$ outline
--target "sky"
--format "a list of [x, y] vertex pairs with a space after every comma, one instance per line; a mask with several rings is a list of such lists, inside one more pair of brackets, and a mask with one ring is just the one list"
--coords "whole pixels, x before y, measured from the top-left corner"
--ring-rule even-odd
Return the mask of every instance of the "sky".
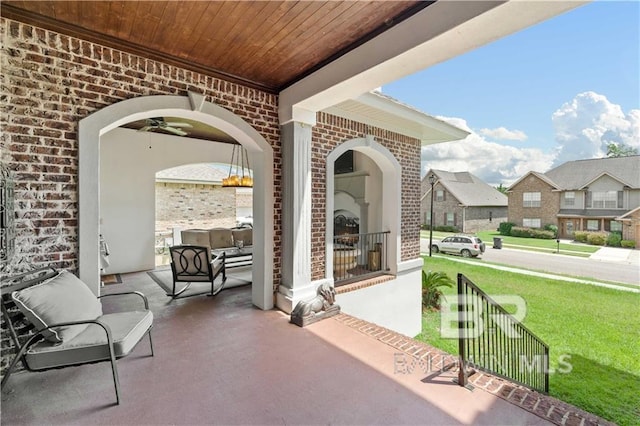
[[529, 171], [545, 172], [567, 161], [606, 157], [606, 143], [614, 142], [640, 149], [640, 1], [612, 1], [600, 0], [574, 9], [561, 15], [405, 78], [384, 86], [382, 92], [429, 114], [471, 132], [465, 140], [427, 146], [422, 149], [422, 174], [431, 168], [450, 171], [469, 171], [492, 185], [509, 185]]

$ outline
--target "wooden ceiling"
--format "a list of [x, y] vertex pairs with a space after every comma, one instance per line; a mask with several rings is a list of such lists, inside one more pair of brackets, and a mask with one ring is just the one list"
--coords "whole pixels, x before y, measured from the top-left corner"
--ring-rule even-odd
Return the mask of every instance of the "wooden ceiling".
[[428, 6], [432, 1], [82, 1], [8, 1], [1, 2], [2, 16], [85, 39], [125, 51], [276, 93], [391, 27]]

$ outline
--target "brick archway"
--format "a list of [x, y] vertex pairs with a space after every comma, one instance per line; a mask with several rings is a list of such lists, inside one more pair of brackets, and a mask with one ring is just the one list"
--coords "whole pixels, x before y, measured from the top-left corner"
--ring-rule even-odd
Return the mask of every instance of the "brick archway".
[[269, 143], [254, 129], [240, 117], [221, 107], [204, 100], [204, 96], [192, 93], [187, 96], [147, 96], [126, 100], [109, 106], [81, 120], [79, 124], [79, 267], [80, 278], [98, 295], [100, 289], [99, 264], [99, 254], [100, 178], [99, 174], [100, 140], [102, 135], [128, 122], [158, 116], [169, 116], [196, 120], [220, 129], [234, 138], [248, 150], [255, 178], [253, 207], [254, 215], [254, 250], [252, 298], [253, 304], [262, 309], [271, 309], [273, 305], [273, 261], [265, 259], [265, 253], [270, 253], [274, 227], [273, 194], [273, 150]]
[[380, 169], [382, 173], [382, 201], [379, 207], [382, 211], [382, 231], [390, 231], [389, 243], [387, 260], [392, 274], [396, 274], [401, 257], [401, 234], [400, 230], [401, 216], [401, 168], [400, 164], [391, 152], [382, 145], [375, 141], [373, 136], [369, 135], [367, 137], [348, 140], [339, 145], [327, 156], [326, 165], [326, 229], [325, 236], [326, 258], [325, 279], [333, 279], [333, 240], [334, 226], [333, 221], [335, 180], [334, 164], [337, 159], [348, 150], [358, 151], [369, 157]]

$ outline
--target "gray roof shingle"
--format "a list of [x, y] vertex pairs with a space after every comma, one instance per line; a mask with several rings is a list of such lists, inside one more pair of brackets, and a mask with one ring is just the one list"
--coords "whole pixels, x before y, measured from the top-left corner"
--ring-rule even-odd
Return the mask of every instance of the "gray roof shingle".
[[600, 176], [605, 173], [609, 175], [632, 188], [640, 188], [640, 155], [636, 155], [626, 157], [593, 159], [570, 161], [563, 164], [543, 174], [553, 181], [559, 189], [568, 190], [575, 190], [583, 188]]
[[462, 204], [469, 207], [492, 206], [508, 206], [508, 201], [507, 196], [503, 194], [474, 175], [468, 172], [452, 172], [437, 170], [430, 170], [425, 176], [424, 180], [433, 172], [438, 178], [438, 182], [441, 184]]

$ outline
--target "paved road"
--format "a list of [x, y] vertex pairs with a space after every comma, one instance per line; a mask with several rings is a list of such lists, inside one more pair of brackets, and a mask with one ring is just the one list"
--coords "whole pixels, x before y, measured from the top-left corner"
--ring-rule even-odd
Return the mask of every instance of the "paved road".
[[[554, 254], [550, 254], [504, 248], [500, 249], [493, 249], [489, 243], [481, 261], [497, 263], [551, 273], [568, 275], [592, 279], [625, 283], [640, 286], [640, 266], [636, 262], [622, 261], [611, 261]], [[422, 239], [421, 244], [423, 252], [428, 252], [428, 240]]]

